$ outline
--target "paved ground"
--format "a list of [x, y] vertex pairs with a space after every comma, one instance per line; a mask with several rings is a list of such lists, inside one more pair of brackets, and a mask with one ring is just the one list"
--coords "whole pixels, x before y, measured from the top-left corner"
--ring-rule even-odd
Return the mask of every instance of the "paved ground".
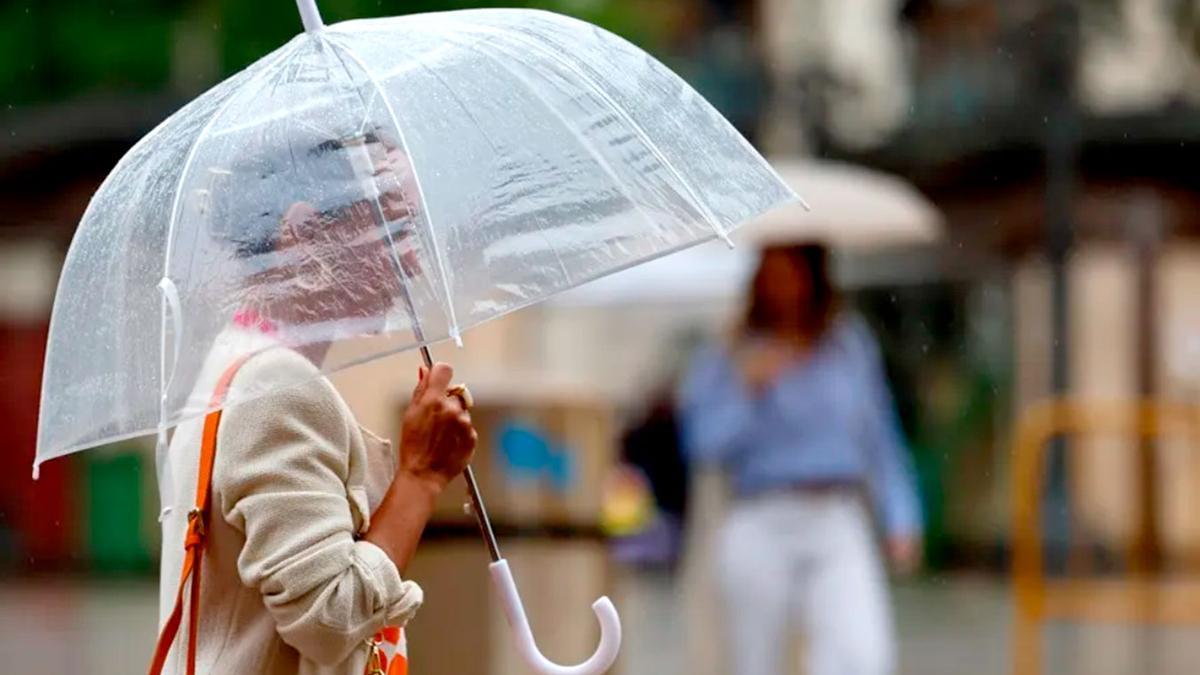
[[[91, 675], [126, 675], [143, 672], [154, 636], [156, 588], [151, 582], [25, 582], [0, 584], [0, 673], [87, 673]], [[902, 643], [902, 672], [909, 675], [1006, 675], [1009, 671], [1009, 632], [1010, 608], [1005, 587], [994, 579], [958, 577], [906, 585], [897, 590], [897, 610]], [[1200, 671], [1200, 629], [1155, 629], [1121, 626], [1089, 627], [1055, 626], [1047, 630], [1047, 673], [1070, 675], [1181, 675]], [[620, 583], [619, 601], [627, 621], [624, 675], [684, 675], [684, 638], [677, 590], [667, 578], [625, 576]]]

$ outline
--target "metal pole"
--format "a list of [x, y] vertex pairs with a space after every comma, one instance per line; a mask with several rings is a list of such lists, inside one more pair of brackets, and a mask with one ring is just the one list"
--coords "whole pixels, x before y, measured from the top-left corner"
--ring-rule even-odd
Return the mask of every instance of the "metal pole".
[[[353, 168], [363, 183], [371, 204], [374, 218], [385, 233], [391, 253], [391, 259], [401, 283], [401, 297], [410, 320], [413, 335], [418, 344], [422, 359], [427, 368], [432, 368], [433, 361], [408, 285], [406, 275], [396, 247], [395, 240], [388, 226], [388, 220], [381, 205], [378, 190], [373, 181], [371, 160], [363, 137], [345, 140], [344, 145], [350, 156]], [[475, 517], [492, 562], [499, 562], [502, 558], [485, 505], [472, 469], [469, 464], [462, 473], [467, 486], [471, 510]]]
[[[1156, 369], [1159, 338], [1157, 327], [1157, 298], [1156, 267], [1159, 245], [1165, 232], [1164, 214], [1156, 193], [1147, 190], [1135, 194], [1127, 206], [1127, 233], [1136, 249], [1137, 269], [1137, 365], [1139, 394], [1143, 400], [1152, 401], [1157, 392], [1158, 385]], [[1163, 560], [1162, 542], [1158, 519], [1160, 503], [1159, 496], [1159, 466], [1155, 439], [1147, 437], [1139, 441], [1137, 479], [1139, 500], [1138, 521], [1131, 567], [1135, 573], [1152, 573], [1161, 571]]]
[[[1046, 186], [1044, 206], [1047, 256], [1051, 273], [1052, 389], [1056, 396], [1066, 396], [1070, 387], [1070, 290], [1068, 261], [1074, 238], [1073, 203], [1077, 177], [1075, 166], [1078, 149], [1078, 117], [1074, 95], [1077, 52], [1077, 8], [1074, 0], [1056, 0], [1045, 9], [1039, 53], [1041, 64], [1038, 86], [1045, 123], [1043, 140], [1046, 171]], [[1065, 439], [1060, 437], [1053, 441], [1049, 452], [1048, 488], [1045, 530], [1052, 564], [1065, 564], [1070, 545], [1070, 503], [1067, 491], [1067, 449]]]
[[[488, 516], [484, 502], [472, 469], [469, 464], [462, 473], [467, 486], [470, 503], [470, 508], [476, 519], [481, 534], [487, 547], [492, 562], [499, 562], [502, 558], [495, 535]], [[413, 322], [413, 331], [420, 337], [416, 338], [423, 341], [418, 319], [412, 309], [412, 305], [406, 288], [404, 294]], [[432, 368], [433, 362], [429, 348], [422, 343], [420, 350], [422, 358], [427, 368]]]

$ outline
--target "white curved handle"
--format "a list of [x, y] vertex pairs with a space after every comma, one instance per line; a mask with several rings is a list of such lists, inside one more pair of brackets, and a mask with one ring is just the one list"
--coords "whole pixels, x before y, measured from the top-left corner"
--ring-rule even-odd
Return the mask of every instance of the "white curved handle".
[[619, 616], [613, 604], [606, 595], [591, 605], [601, 627], [600, 644], [594, 654], [584, 662], [573, 666], [563, 666], [552, 662], [542, 655], [536, 646], [527, 618], [506, 559], [501, 559], [488, 567], [512, 632], [517, 650], [530, 667], [541, 675], [600, 675], [608, 670], [615, 661], [620, 648], [621, 628]]

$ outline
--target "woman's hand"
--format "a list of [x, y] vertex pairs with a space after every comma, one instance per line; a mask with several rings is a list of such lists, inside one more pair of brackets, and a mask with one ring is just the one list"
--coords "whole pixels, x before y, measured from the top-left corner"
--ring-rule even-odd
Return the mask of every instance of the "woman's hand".
[[740, 372], [747, 387], [757, 395], [770, 387], [784, 370], [797, 360], [798, 354], [794, 346], [779, 340], [757, 340], [747, 344], [740, 349], [737, 359]]
[[452, 367], [444, 363], [436, 363], [428, 372], [423, 366], [419, 372], [419, 379], [403, 419], [400, 442], [400, 459], [398, 471], [414, 478], [439, 493], [448, 482], [463, 471], [472, 458], [477, 441], [477, 434], [469, 414], [459, 397], [447, 394], [453, 375]]
[[917, 535], [896, 535], [888, 538], [887, 543], [888, 556], [894, 572], [903, 576], [911, 575], [917, 572], [921, 564], [921, 538]]
[[447, 394], [454, 371], [448, 364], [437, 363], [428, 372], [424, 367], [419, 370], [419, 380], [403, 419], [399, 451], [400, 459], [396, 475], [378, 508], [372, 515], [370, 528], [364, 538], [384, 550], [402, 573], [414, 554], [424, 528], [432, 514], [437, 497], [449, 481], [462, 472], [471, 459], [477, 440], [477, 435], [468, 412], [459, 397]]

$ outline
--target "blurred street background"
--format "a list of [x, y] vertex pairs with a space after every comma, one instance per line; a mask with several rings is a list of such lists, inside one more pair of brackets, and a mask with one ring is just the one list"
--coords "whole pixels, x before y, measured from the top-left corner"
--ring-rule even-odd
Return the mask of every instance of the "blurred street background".
[[[595, 22], [655, 54], [706, 96], [769, 159], [884, 173], [929, 205], [934, 233], [904, 241], [831, 241], [833, 280], [879, 341], [915, 470], [925, 522], [921, 570], [893, 581], [902, 673], [1191, 673], [1200, 661], [1200, 188], [1200, 4], [1191, 0], [557, 0], [493, 3], [458, 0], [323, 0], [326, 21], [490, 5], [542, 7]], [[0, 0], [0, 673], [142, 673], [155, 638], [159, 528], [152, 438], [53, 460], [31, 481], [42, 362], [58, 269], [89, 197], [126, 149], [179, 106], [282, 43], [301, 29], [291, 0]], [[721, 674], [728, 643], [713, 585], [711, 539], [730, 500], [721, 476], [671, 459], [672, 441], [630, 443], [631, 434], [651, 432], [696, 344], [724, 335], [740, 317], [756, 251], [717, 246], [696, 252], [702, 275], [664, 260], [649, 278], [630, 271], [489, 324], [434, 352], [454, 364], [479, 398], [481, 481], [545, 652], [556, 659], [579, 659], [595, 644], [591, 599], [609, 592], [626, 622], [621, 675]], [[429, 529], [411, 575], [426, 588], [427, 604], [410, 631], [412, 666], [418, 674], [520, 673], [486, 580], [486, 552], [461, 508], [462, 485], [455, 485]], [[333, 376], [365, 426], [394, 436], [417, 361], [403, 354]], [[796, 188], [821, 214], [823, 187]], [[805, 642], [796, 634], [794, 672], [800, 672]]]

